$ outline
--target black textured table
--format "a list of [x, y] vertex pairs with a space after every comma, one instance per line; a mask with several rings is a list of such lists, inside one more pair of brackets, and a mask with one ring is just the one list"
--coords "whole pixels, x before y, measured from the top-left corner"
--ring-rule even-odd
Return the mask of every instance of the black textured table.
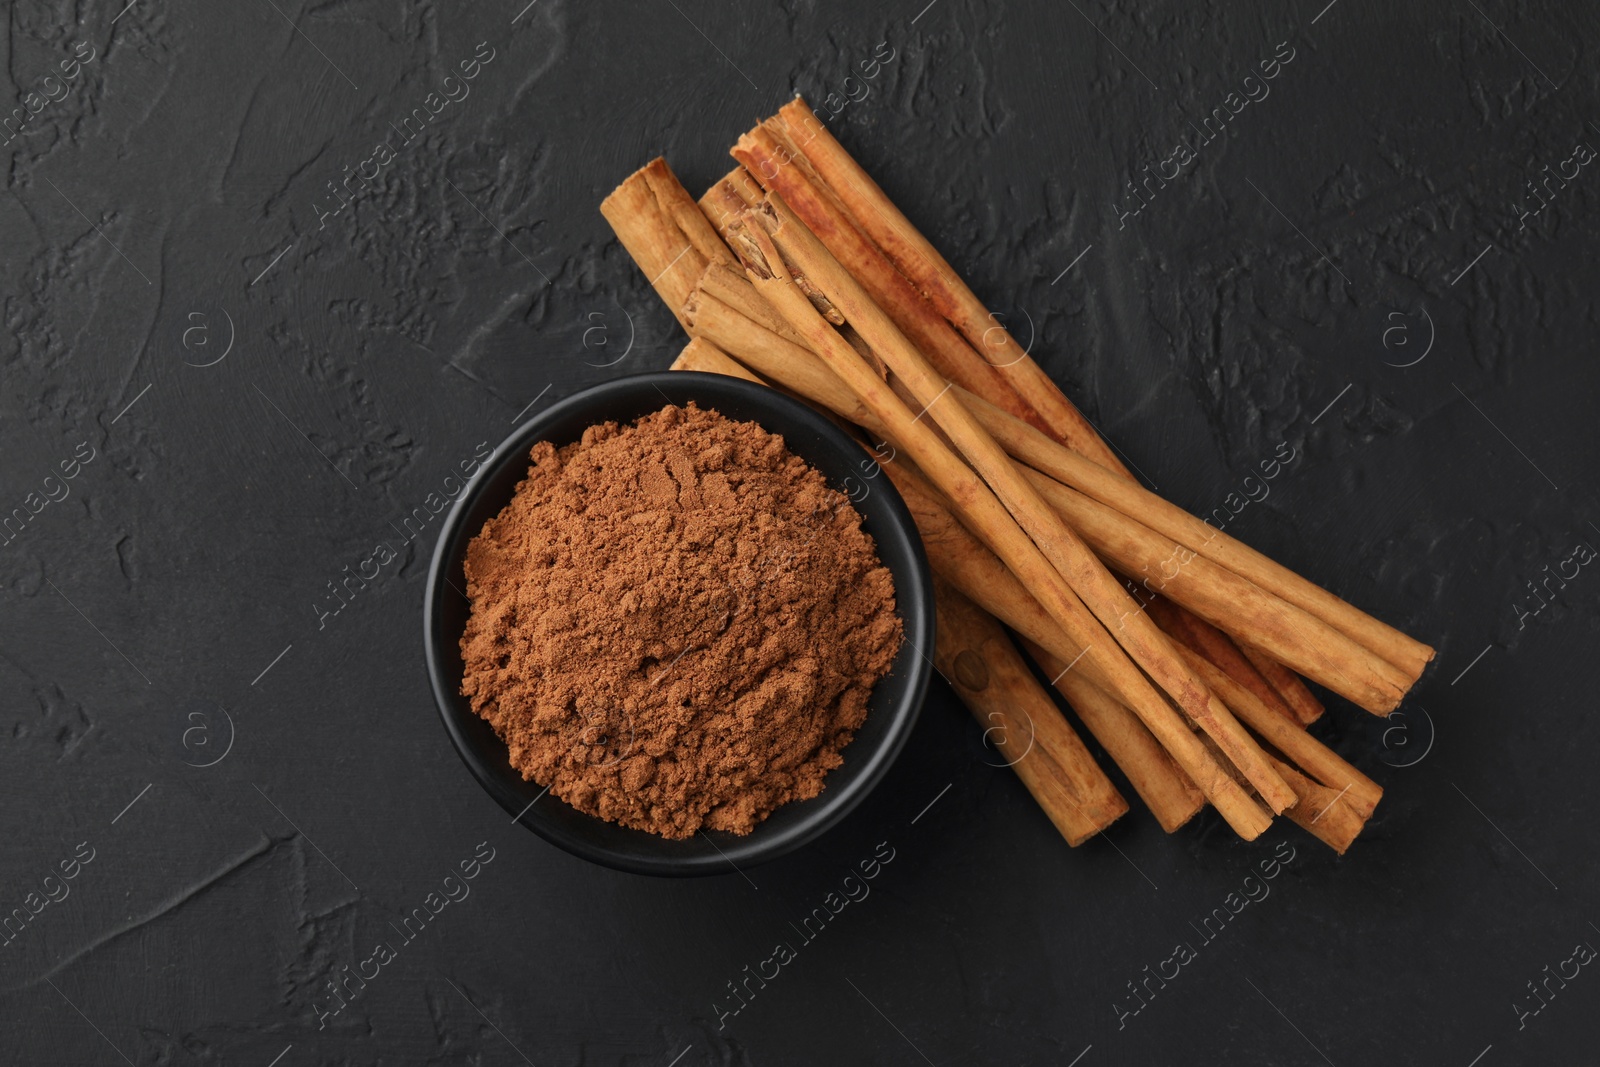
[[[0, 199], [4, 289], [0, 678], [5, 702], [0, 1062], [35, 1064], [661, 1064], [1548, 1064], [1595, 1063], [1594, 696], [1600, 612], [1596, 327], [1600, 24], [1591, 5], [1490, 2], [1106, 5], [911, 0], [866, 14], [841, 0], [472, 3], [21, 3], [6, 12], [8, 194]], [[420, 658], [422, 576], [461, 464], [485, 453], [526, 413], [596, 381], [666, 366], [685, 339], [598, 215], [601, 196], [657, 152], [698, 192], [730, 167], [726, 147], [798, 89], [1128, 459], [1159, 491], [1440, 650], [1400, 717], [1383, 722], [1336, 699], [1318, 733], [1387, 789], [1375, 820], [1342, 860], [1286, 821], [1244, 845], [1210, 811], [1169, 837], [1140, 809], [1079, 850], [1067, 848], [940, 681], [890, 778], [841, 826], [798, 854], [741, 874], [677, 882], [617, 874], [570, 858], [513, 823], [468, 776], [440, 728]], [[828, 911], [862, 863], [876, 876]]]

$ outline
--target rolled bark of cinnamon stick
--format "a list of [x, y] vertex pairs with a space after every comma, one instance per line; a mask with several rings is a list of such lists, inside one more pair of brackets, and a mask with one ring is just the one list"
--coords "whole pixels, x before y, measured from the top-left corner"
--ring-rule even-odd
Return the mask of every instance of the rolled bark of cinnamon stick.
[[671, 211], [658, 200], [654, 186], [673, 183], [663, 183], [663, 173], [670, 175], [664, 160], [658, 157], [623, 181], [601, 204], [601, 211], [625, 248], [659, 295], [687, 331], [688, 326], [680, 310], [709, 261], [673, 219]]
[[[779, 251], [843, 316], [924, 406], [922, 414], [930, 415], [1001, 502], [1032, 543], [1124, 650], [1223, 751], [1274, 811], [1282, 811], [1296, 801], [1291, 789], [1278, 777], [1257, 743], [1174, 652], [1170, 643], [964, 406], [959, 396], [951, 397], [952, 384], [940, 376], [831, 254], [784, 206], [781, 198], [769, 190], [766, 209], [750, 209], [744, 229], [763, 229]], [[900, 430], [852, 379], [846, 382], [886, 424], [891, 435], [904, 442]], [[935, 462], [951, 462], [970, 475], [965, 464], [939, 449]], [[818, 348], [818, 338], [797, 323], [785, 307], [778, 308]], [[773, 300], [770, 290], [752, 270], [753, 281]], [[939, 482], [937, 472], [924, 466], [925, 472]], [[824, 356], [839, 372], [835, 356]], [[960, 505], [957, 493], [946, 493]]]
[[1140, 717], [1241, 836], [1254, 840], [1271, 820], [1216, 763], [1105, 632], [1096, 625], [1072, 589], [1016, 523], [988, 487], [898, 400], [894, 393], [798, 289], [771, 238], [760, 223], [744, 225], [739, 236], [741, 257], [755, 285], [881, 422], [891, 439], [913, 456], [977, 530], [983, 530], [993, 550], [1031, 587], [1056, 620], [1086, 647], [1102, 669], [1115, 680], [1114, 690]]
[[641, 169], [662, 211], [694, 246], [699, 254], [708, 262], [720, 262], [730, 267], [736, 265], [736, 259], [663, 158], [659, 156]]
[[999, 625], [948, 584], [935, 577], [935, 593], [938, 617], [935, 665], [981, 725], [992, 743], [1070, 845], [1076, 847], [1126, 813], [1129, 807], [1034, 677]]

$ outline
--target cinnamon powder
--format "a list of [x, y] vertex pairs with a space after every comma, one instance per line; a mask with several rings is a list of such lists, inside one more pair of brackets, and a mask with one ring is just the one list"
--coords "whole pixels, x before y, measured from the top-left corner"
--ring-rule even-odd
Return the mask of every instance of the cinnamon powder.
[[853, 506], [777, 437], [751, 422], [737, 422], [691, 404], [664, 408], [629, 425], [597, 424], [566, 448], [535, 444], [530, 471], [509, 504], [470, 544], [465, 565], [472, 611], [461, 645], [465, 666], [461, 691], [507, 744], [513, 767], [581, 811], [670, 838], [686, 838], [703, 828], [745, 834], [782, 803], [815, 796], [865, 718], [872, 687], [887, 671], [903, 637], [891, 579]]

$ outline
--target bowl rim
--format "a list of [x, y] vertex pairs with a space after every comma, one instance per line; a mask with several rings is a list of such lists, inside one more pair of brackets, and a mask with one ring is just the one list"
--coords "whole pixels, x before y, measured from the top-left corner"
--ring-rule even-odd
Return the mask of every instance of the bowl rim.
[[[566, 832], [540, 817], [524, 819], [540, 796], [524, 805], [495, 774], [480, 747], [465, 735], [461, 718], [479, 721], [456, 690], [444, 662], [439, 614], [446, 591], [458, 598], [464, 594], [450, 582], [448, 570], [478, 530], [463, 535], [462, 526], [491, 479], [509, 463], [526, 462], [526, 454], [549, 426], [617, 397], [670, 384], [679, 395], [685, 387], [702, 395], [672, 399], [662, 392], [663, 405], [693, 402], [715, 409], [718, 398], [735, 398], [799, 422], [825, 441], [848, 451], [860, 446], [838, 426], [808, 406], [770, 387], [730, 376], [692, 371], [667, 371], [625, 376], [584, 388], [520, 423], [500, 442], [467, 481], [441, 524], [428, 570], [422, 616], [425, 660], [435, 704], [454, 749], [482, 788], [519, 823], [566, 852], [601, 865], [638, 874], [676, 876], [730, 874], [800, 849], [839, 823], [878, 785], [904, 748], [920, 714], [933, 667], [925, 651], [932, 646], [935, 624], [932, 585], [924, 549], [910, 512], [888, 478], [874, 478], [873, 495], [881, 495], [884, 528], [872, 531], [882, 559], [884, 538], [891, 535], [904, 543], [910, 566], [894, 571], [896, 606], [912, 656], [897, 655], [907, 670], [899, 698], [878, 712], [891, 718], [887, 731], [849, 782], [819, 794], [820, 805], [799, 821], [763, 838], [761, 824], [746, 836], [700, 831], [717, 851], [676, 858], [631, 855]], [[793, 451], [787, 433], [741, 414], [781, 437]], [[608, 420], [601, 414], [589, 424]]]

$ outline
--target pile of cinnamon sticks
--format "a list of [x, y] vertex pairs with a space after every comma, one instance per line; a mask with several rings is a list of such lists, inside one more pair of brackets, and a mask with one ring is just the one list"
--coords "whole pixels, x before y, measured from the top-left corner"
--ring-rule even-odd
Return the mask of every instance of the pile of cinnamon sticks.
[[1362, 830], [1383, 790], [1304, 729], [1323, 712], [1301, 675], [1379, 716], [1392, 712], [1432, 658], [1434, 650], [1375, 619], [1140, 486], [1101, 437], [798, 97], [740, 139], [731, 152], [740, 165], [696, 202], [659, 157], [628, 178], [601, 205], [618, 238], [692, 338], [673, 367], [741, 376], [786, 390], [856, 426], [915, 517], [937, 580], [937, 665], [1065, 839], [1076, 846], [1128, 811], [1128, 805], [1021, 656], [1008, 627], [1169, 833], [1210, 803], [1245, 840], [1255, 838], [1281, 813], [1342, 853]]

